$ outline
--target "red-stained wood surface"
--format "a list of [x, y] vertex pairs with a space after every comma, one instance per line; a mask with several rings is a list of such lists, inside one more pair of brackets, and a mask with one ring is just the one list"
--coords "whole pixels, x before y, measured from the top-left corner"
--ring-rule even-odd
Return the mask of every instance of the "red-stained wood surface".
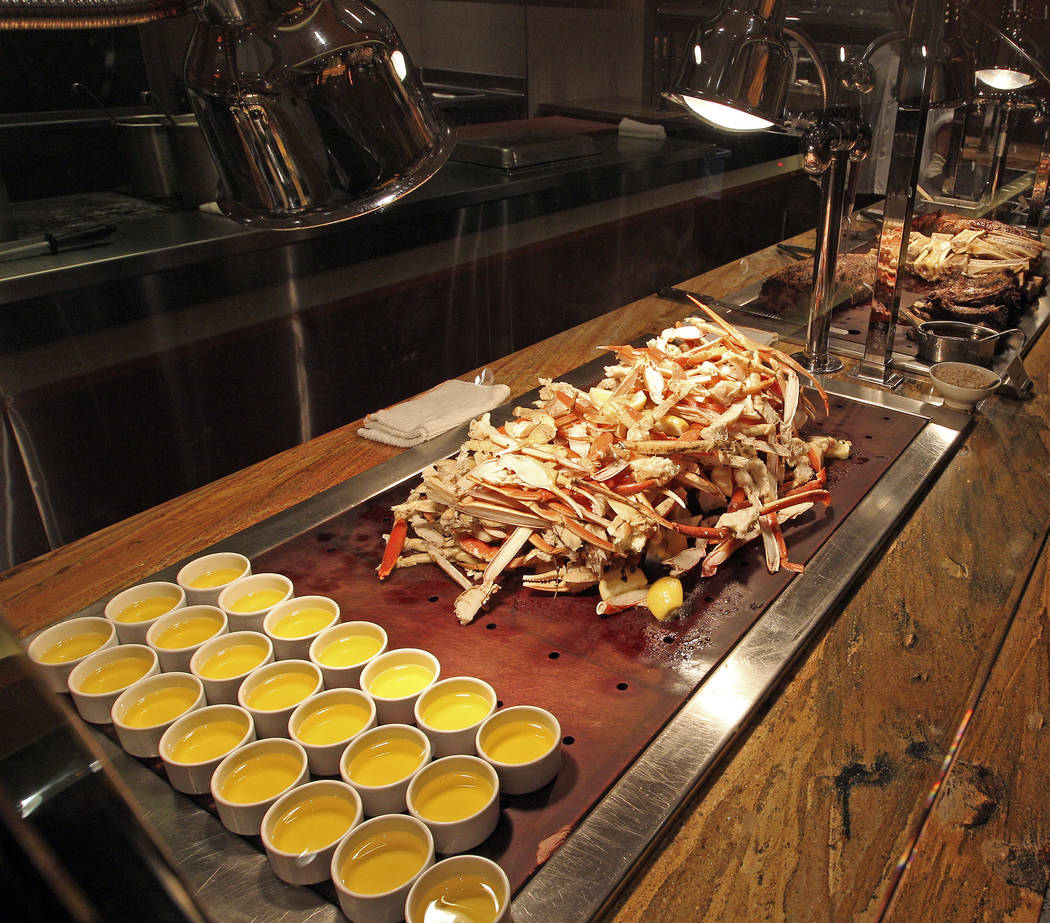
[[[320, 594], [337, 600], [344, 620], [368, 619], [384, 626], [392, 647], [421, 647], [437, 655], [443, 676], [475, 675], [492, 684], [503, 705], [534, 704], [552, 711], [562, 724], [564, 765], [554, 782], [529, 796], [504, 796], [501, 823], [478, 851], [500, 861], [515, 889], [525, 881], [646, 746], [707, 673], [754, 622], [792, 578], [790, 571], [768, 574], [758, 541], [732, 556], [713, 579], [701, 580], [688, 600], [689, 616], [661, 624], [640, 608], [602, 619], [595, 614], [596, 593], [550, 595], [524, 589], [517, 576], [507, 574], [490, 607], [469, 626], [461, 626], [452, 613], [458, 588], [434, 565], [399, 569], [381, 583], [375, 573], [392, 520], [389, 506], [404, 499], [406, 484], [291, 538], [253, 561], [254, 572], [278, 572], [291, 578], [297, 595]], [[820, 506], [784, 527], [792, 560], [806, 562], [923, 426], [924, 419], [844, 399], [832, 399], [829, 416], [813, 428], [852, 440], [854, 457], [828, 465], [832, 506]]]

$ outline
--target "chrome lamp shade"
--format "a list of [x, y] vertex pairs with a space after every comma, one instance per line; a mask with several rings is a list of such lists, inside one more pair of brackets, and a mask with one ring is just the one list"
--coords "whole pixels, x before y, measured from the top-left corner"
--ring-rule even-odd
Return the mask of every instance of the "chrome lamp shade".
[[397, 31], [384, 13], [364, 0], [0, 0], [0, 30], [131, 26], [192, 12], [198, 19], [185, 60], [185, 85], [219, 175], [218, 203], [223, 212], [241, 223], [276, 229], [310, 228], [355, 217], [388, 205], [434, 175], [455, 146], [453, 131], [443, 123], [420, 85]]
[[752, 131], [781, 124], [793, 69], [793, 56], [781, 33], [763, 17], [750, 10], [729, 9], [714, 20], [695, 29], [675, 80], [665, 97], [688, 108], [698, 116], [722, 129], [741, 131]]
[[213, 0], [201, 12], [186, 56], [186, 84], [198, 120], [215, 157], [220, 177], [218, 203], [222, 212], [244, 224], [280, 229], [310, 227], [355, 217], [388, 205], [430, 177], [446, 160], [454, 144], [453, 132], [440, 119], [418, 82], [395, 27], [380, 9], [356, 0], [312, 0], [283, 8], [279, 0], [256, 0], [252, 3]]

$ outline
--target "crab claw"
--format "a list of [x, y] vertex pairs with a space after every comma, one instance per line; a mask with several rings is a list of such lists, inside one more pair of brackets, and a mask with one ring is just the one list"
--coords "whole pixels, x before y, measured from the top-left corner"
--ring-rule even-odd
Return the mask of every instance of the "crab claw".
[[389, 534], [382, 559], [377, 569], [377, 573], [380, 580], [385, 579], [393, 570], [404, 546], [407, 533], [408, 521], [402, 518], [396, 518]]
[[467, 589], [458, 596], [454, 605], [455, 614], [460, 623], [465, 625], [470, 623], [488, 602], [492, 595], [499, 591], [500, 586], [492, 582], [482, 582]]

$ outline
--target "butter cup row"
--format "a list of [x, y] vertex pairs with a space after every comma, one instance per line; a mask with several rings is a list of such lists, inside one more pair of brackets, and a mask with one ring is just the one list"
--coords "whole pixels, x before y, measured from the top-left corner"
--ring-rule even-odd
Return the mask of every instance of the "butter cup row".
[[[405, 811], [425, 826], [439, 853], [461, 852], [489, 837], [499, 819], [499, 788], [511, 793], [533, 790], [553, 778], [560, 760], [560, 729], [552, 714], [531, 708], [531, 721], [539, 712], [554, 743], [549, 752], [525, 765], [494, 759], [484, 751], [483, 726], [498, 717], [493, 727], [514, 722], [531, 707], [521, 706], [494, 714], [497, 702], [491, 686], [471, 676], [439, 680], [440, 666], [429, 652], [413, 649], [386, 651], [386, 632], [371, 623], [339, 623], [339, 606], [325, 597], [292, 597], [292, 583], [280, 575], [250, 575], [250, 565], [245, 558], [240, 576], [210, 596], [191, 595], [186, 585], [194, 575], [183, 573], [197, 561], [180, 571], [179, 584], [146, 583], [117, 595], [106, 608], [106, 619], [76, 619], [104, 636], [96, 655], [104, 661], [130, 656], [144, 660], [145, 676], [130, 687], [116, 690], [116, 698], [104, 716], [104, 696], [85, 695], [74, 672], [90, 658], [84, 656], [63, 667], [65, 682], [84, 718], [99, 724], [112, 719], [123, 747], [135, 756], [161, 755], [174, 788], [200, 791], [206, 779], [224, 824], [237, 833], [258, 833], [274, 803], [318, 783], [309, 783], [310, 773], [333, 776], [338, 770], [358, 807], [351, 829], [367, 814], [380, 821], [387, 812]], [[385, 786], [354, 785], [348, 769], [355, 742], [372, 732], [416, 734], [425, 744], [425, 757], [413, 773]], [[261, 755], [290, 750], [297, 754], [298, 771], [289, 789], [265, 804], [246, 805], [223, 798], [222, 792], [230, 769], [219, 772], [258, 751]], [[233, 750], [216, 760], [183, 766], [164, 752], [161, 742], [179, 723], [203, 722], [203, 716], [225, 707], [244, 715]], [[453, 821], [431, 820], [417, 810], [414, 794], [443, 773], [469, 770], [489, 777], [490, 795], [477, 811]], [[296, 713], [308, 713], [327, 694], [333, 701], [350, 695], [370, 704], [367, 722], [353, 739], [325, 747], [305, 746], [297, 737]], [[185, 670], [202, 664], [209, 644], [224, 649], [239, 641], [263, 648], [260, 667], [222, 683]], [[290, 709], [268, 710], [245, 707], [255, 687], [264, 684], [270, 675], [290, 671], [302, 673], [311, 684], [306, 699]], [[410, 695], [375, 695], [342, 686], [369, 685], [383, 670], [420, 663], [432, 673], [423, 689]], [[426, 720], [431, 703], [455, 695], [479, 697], [484, 714], [468, 727], [437, 728]], [[186, 698], [186, 711], [168, 723], [146, 727], [127, 723], [133, 709], [152, 693], [163, 691]], [[377, 649], [369, 659], [340, 666], [325, 663], [320, 655], [326, 644], [360, 633], [362, 626], [370, 626]], [[216, 624], [208, 641], [176, 647], [166, 646], [161, 637], [192, 619], [210, 619]], [[246, 614], [253, 628], [228, 634], [235, 613], [230, 610], [245, 594], [258, 592], [277, 600], [270, 609]], [[277, 625], [306, 606], [316, 607], [323, 619], [314, 631], [292, 638], [282, 635]], [[166, 596], [171, 611], [126, 623], [115, 617], [127, 608], [153, 601]], [[210, 699], [229, 700], [234, 693], [239, 706], [205, 705]], [[146, 645], [133, 642], [117, 645], [122, 636], [137, 639], [144, 629]], [[283, 857], [266, 846], [277, 874]], [[76, 626], [65, 623], [55, 627], [71, 638]], [[337, 877], [341, 905], [350, 890]], [[375, 727], [380, 708], [386, 725]], [[34, 643], [48, 641], [43, 632]], [[312, 866], [325, 865], [315, 857]]]

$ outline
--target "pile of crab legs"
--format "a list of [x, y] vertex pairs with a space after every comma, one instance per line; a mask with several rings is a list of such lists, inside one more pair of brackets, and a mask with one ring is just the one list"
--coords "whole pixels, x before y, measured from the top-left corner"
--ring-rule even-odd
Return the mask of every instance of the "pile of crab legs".
[[506, 571], [524, 569], [523, 586], [543, 592], [576, 592], [598, 585], [600, 616], [647, 603], [658, 619], [680, 614], [674, 606], [654, 605], [647, 572], [664, 568], [672, 581], [698, 568], [708, 578], [739, 548], [760, 538], [768, 570], [803, 570], [789, 559], [782, 526], [819, 503], [830, 504], [824, 460], [849, 457], [850, 443], [826, 435], [803, 438], [799, 432], [815, 411], [800, 386], [800, 374], [810, 378], [827, 411], [829, 399], [820, 384], [786, 354], [753, 341], [697, 300], [704, 317], [688, 317], [641, 346], [604, 346], [619, 359], [598, 385], [585, 391], [566, 383], [541, 379], [540, 398], [533, 407], [515, 407], [512, 420], [494, 428], [487, 414], [470, 423], [469, 436], [457, 455], [427, 468], [406, 501], [393, 507], [394, 519], [377, 572], [382, 580], [398, 568], [433, 562], [461, 587], [454, 612], [461, 623], [470, 623], [500, 589], [498, 581]]

